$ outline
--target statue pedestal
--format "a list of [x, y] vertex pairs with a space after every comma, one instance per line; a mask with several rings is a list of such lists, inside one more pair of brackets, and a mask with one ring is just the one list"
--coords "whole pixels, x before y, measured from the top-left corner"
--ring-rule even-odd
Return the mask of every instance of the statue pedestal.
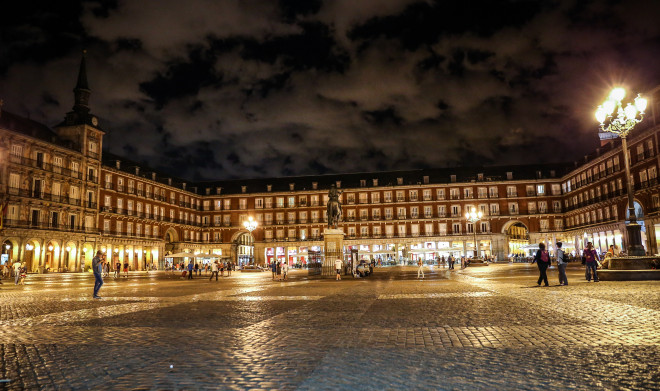
[[336, 274], [335, 267], [335, 262], [337, 258], [341, 259], [343, 262], [343, 248], [344, 232], [339, 229], [325, 229], [323, 233], [324, 241], [324, 258], [322, 270], [322, 275], [333, 276]]

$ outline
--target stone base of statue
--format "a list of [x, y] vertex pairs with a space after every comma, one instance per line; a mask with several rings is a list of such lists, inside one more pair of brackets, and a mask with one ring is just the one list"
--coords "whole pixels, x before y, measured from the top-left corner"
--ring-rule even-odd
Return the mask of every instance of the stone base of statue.
[[484, 259], [480, 258], [472, 258], [474, 259], [470, 259], [468, 266], [469, 267], [475, 267], [484, 266], [488, 266], [488, 264]]
[[629, 281], [652, 280], [660, 280], [660, 257], [656, 256], [624, 256], [622, 257], [615, 257], [602, 261], [603, 267], [602, 269], [597, 270], [599, 280], [606, 281]]
[[341, 259], [343, 262], [343, 244], [345, 233], [340, 229], [336, 229], [326, 228], [323, 233], [324, 241], [324, 259], [322, 269], [322, 275], [327, 276], [336, 276], [335, 262], [337, 258]]

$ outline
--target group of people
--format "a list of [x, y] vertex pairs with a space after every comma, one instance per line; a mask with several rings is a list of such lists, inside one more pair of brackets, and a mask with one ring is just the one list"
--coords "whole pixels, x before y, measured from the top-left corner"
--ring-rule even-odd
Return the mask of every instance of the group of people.
[[[19, 261], [17, 261], [12, 264], [11, 269], [7, 263], [2, 266], [1, 273], [2, 278], [8, 278], [12, 276], [14, 277], [15, 285], [24, 285], [25, 280], [27, 276], [27, 271], [26, 266]], [[0, 279], [0, 285], [2, 282]]]
[[[586, 247], [582, 253], [582, 261], [586, 268], [585, 274], [585, 278], [588, 282], [592, 281], [599, 282], [597, 270], [600, 263], [599, 253], [595, 250], [592, 242], [588, 242]], [[537, 281], [539, 287], [543, 281], [545, 287], [549, 286], [547, 274], [547, 269], [551, 264], [551, 257], [544, 243], [540, 243], [539, 248], [532, 262], [537, 264], [539, 271], [539, 277]], [[566, 253], [562, 248], [562, 242], [557, 242], [556, 245], [557, 248], [556, 255], [559, 283], [560, 286], [568, 285], [566, 273], [566, 268], [568, 261], [568, 257]], [[612, 256], [614, 255], [614, 246], [611, 246]]]
[[183, 270], [182, 277], [187, 277], [187, 279], [193, 279], [193, 275], [201, 275], [204, 271], [207, 275], [210, 271], [211, 273], [210, 281], [215, 273], [217, 281], [218, 274], [223, 277], [226, 269], [227, 273], [227, 276], [231, 276], [231, 272], [236, 268], [231, 261], [223, 262], [216, 260], [213, 262], [201, 265], [198, 263], [188, 262], [187, 266], [182, 263], [174, 265], [171, 269], [172, 271], [177, 270]]
[[270, 266], [270, 267], [272, 274], [272, 280], [286, 280], [289, 269], [288, 263], [284, 262], [283, 263], [277, 262], [272, 262]]

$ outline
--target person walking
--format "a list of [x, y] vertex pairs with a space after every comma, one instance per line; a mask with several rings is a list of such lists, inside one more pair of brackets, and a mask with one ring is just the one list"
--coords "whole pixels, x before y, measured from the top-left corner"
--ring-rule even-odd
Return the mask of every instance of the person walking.
[[274, 281], [276, 277], [277, 268], [276, 261], [272, 261], [271, 264], [272, 276], [272, 280]]
[[282, 266], [282, 270], [283, 280], [286, 280], [289, 267], [287, 262], [284, 262]]
[[418, 265], [417, 278], [419, 279], [421, 273], [421, 278], [423, 279], [424, 277], [423, 262], [421, 258], [419, 258], [417, 263]]
[[557, 259], [559, 278], [559, 285], [568, 285], [566, 274], [567, 261], [565, 252], [562, 249], [562, 242], [556, 242], [557, 252]]
[[19, 285], [18, 284], [20, 278], [21, 270], [21, 266], [22, 266], [20, 261], [16, 261], [13, 265], [14, 274], [15, 280], [15, 285]]
[[231, 272], [233, 267], [233, 264], [230, 260], [227, 264], [227, 270], [228, 274], [226, 275], [231, 276]]
[[120, 277], [121, 269], [121, 264], [118, 258], [118, 257], [115, 256], [115, 260], [114, 267], [115, 268], [114, 273], [114, 278], [118, 278]]
[[583, 256], [585, 260], [586, 269], [585, 276], [587, 281], [590, 282], [593, 277], [594, 282], [599, 282], [597, 271], [597, 260], [599, 260], [598, 254], [594, 248], [592, 242], [588, 242], [587, 247], [583, 251]]
[[338, 257], [335, 261], [336, 276], [336, 280], [341, 280], [341, 273], [343, 265], [343, 261], [339, 258]]
[[126, 278], [128, 278], [128, 274], [129, 266], [128, 260], [126, 260], [123, 265], [124, 269], [124, 273]]
[[190, 261], [189, 260], [187, 269], [188, 273], [188, 279], [193, 279], [193, 270], [194, 266], [192, 261]]
[[218, 271], [219, 269], [218, 262], [217, 260], [213, 262], [211, 266], [211, 276], [209, 279], [210, 282], [215, 274], [216, 280], [217, 282], [218, 280]]
[[93, 299], [102, 299], [98, 294], [100, 289], [103, 284], [103, 278], [102, 276], [104, 268], [104, 263], [103, 253], [99, 250], [96, 255], [92, 260], [92, 268], [95, 279], [93, 294]]
[[550, 257], [548, 252], [545, 248], [545, 243], [539, 243], [539, 249], [536, 254], [532, 262], [532, 263], [536, 262], [539, 269], [540, 274], [537, 283], [538, 286], [540, 286], [542, 281], [544, 282], [544, 286], [549, 286], [546, 271], [550, 263]]
[[278, 261], [277, 264], [276, 274], [277, 274], [279, 280], [282, 273], [282, 263]]

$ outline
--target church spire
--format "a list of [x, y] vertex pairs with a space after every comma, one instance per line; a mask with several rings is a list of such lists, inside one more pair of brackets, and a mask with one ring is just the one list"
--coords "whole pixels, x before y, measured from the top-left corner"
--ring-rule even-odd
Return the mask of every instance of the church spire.
[[83, 50], [83, 55], [80, 64], [78, 76], [77, 83], [73, 91], [74, 93], [74, 100], [75, 102], [73, 108], [74, 111], [81, 114], [85, 114], [89, 112], [89, 99], [91, 92], [89, 88], [87, 77], [86, 66], [86, 50]]

